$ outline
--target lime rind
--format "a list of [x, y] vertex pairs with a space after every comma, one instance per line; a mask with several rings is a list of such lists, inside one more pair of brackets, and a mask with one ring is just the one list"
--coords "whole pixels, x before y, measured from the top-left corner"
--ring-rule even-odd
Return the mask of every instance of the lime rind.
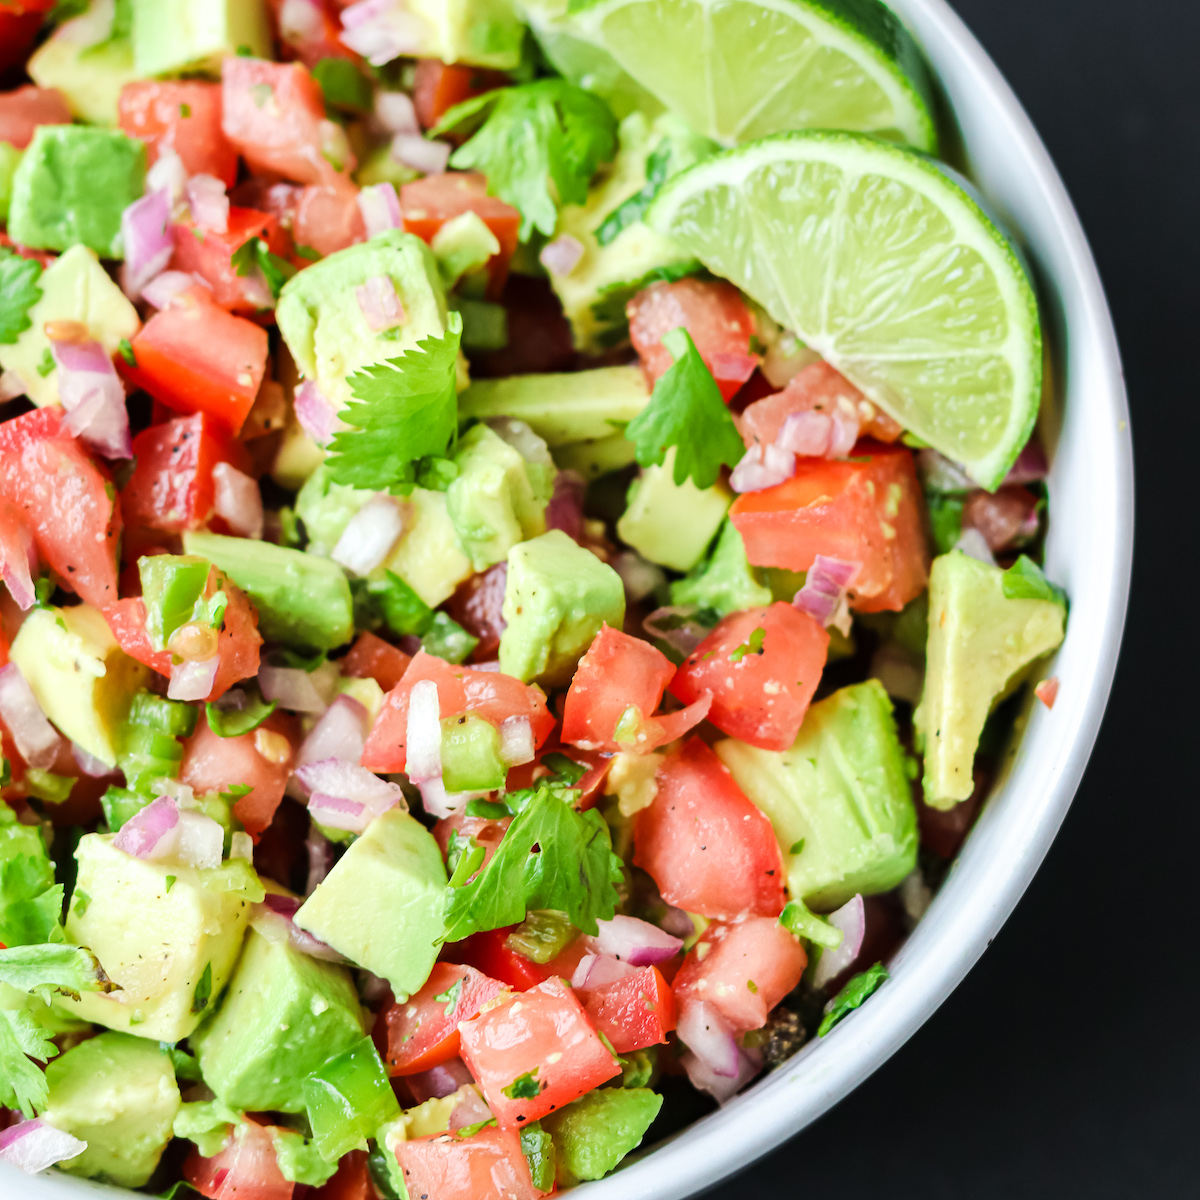
[[647, 223], [695, 254], [711, 271], [733, 282], [844, 374], [910, 431], [963, 466], [982, 487], [996, 488], [1033, 430], [1041, 395], [1041, 333], [1034, 290], [1015, 250], [975, 201], [924, 156], [870, 136], [819, 131], [781, 134], [709, 158], [668, 181], [646, 215]]

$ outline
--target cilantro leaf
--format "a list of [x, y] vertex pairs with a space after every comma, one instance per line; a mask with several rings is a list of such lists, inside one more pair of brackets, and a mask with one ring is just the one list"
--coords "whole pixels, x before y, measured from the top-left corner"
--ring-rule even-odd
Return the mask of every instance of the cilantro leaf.
[[416, 477], [415, 463], [429, 456], [444, 456], [457, 431], [457, 359], [462, 327], [458, 313], [449, 313], [447, 334], [439, 338], [428, 337], [397, 358], [363, 368], [349, 377], [353, 398], [340, 415], [350, 429], [340, 430], [333, 439], [327, 471], [334, 482], [372, 490], [409, 491]]
[[730, 653], [729, 658], [732, 663], [739, 664], [746, 655], [761, 655], [764, 651], [765, 628], [757, 626], [751, 633], [747, 641], [739, 645]]
[[236, 249], [230, 257], [230, 262], [239, 277], [248, 277], [256, 270], [260, 272], [274, 299], [278, 300], [283, 287], [298, 270], [292, 264], [270, 252], [265, 241], [257, 236], [249, 239]]
[[828, 949], [836, 949], [844, 939], [844, 932], [826, 920], [810, 911], [802, 900], [791, 900], [784, 908], [779, 919], [781, 924], [795, 935]]
[[546, 1086], [536, 1078], [538, 1071], [536, 1067], [532, 1072], [528, 1072], [519, 1076], [510, 1084], [502, 1088], [502, 1094], [511, 1099], [529, 1099], [536, 1098]]
[[616, 120], [601, 98], [559, 79], [542, 79], [534, 82], [492, 91], [450, 108], [430, 135], [434, 137], [465, 127], [477, 129], [473, 136], [453, 153], [450, 162], [457, 168], [475, 168], [487, 176], [489, 191], [516, 207], [522, 214], [521, 240], [527, 241], [535, 228], [552, 237], [556, 226], [558, 205], [583, 204], [587, 198], [587, 186], [600, 164], [611, 160], [616, 150]]
[[649, 404], [626, 427], [626, 437], [636, 445], [636, 461], [644, 467], [663, 463], [670, 448], [674, 447], [673, 479], [680, 486], [690, 476], [697, 487], [706, 488], [715, 483], [722, 464], [734, 467], [745, 453], [744, 444], [714, 380], [686, 330], [681, 327], [667, 332], [662, 339], [676, 361], [656, 382]]
[[42, 267], [36, 260], [26, 259], [9, 249], [0, 247], [0, 344], [13, 344], [19, 339], [20, 334], [31, 327], [30, 309], [39, 302], [42, 296], [42, 290], [37, 282], [42, 274]]
[[26, 992], [37, 994], [48, 1000], [52, 993], [60, 993], [77, 1000], [82, 991], [112, 992], [115, 988], [104, 972], [95, 956], [87, 948], [62, 943], [56, 944], [31, 945], [0, 949], [0, 982]]
[[1005, 597], [1011, 599], [1028, 599], [1047, 600], [1065, 607], [1067, 602], [1066, 594], [1063, 589], [1051, 583], [1037, 564], [1026, 555], [1020, 555], [1014, 564], [1003, 573], [1002, 588]]
[[447, 891], [445, 941], [457, 941], [474, 933], [519, 924], [531, 909], [556, 909], [565, 912], [572, 925], [586, 933], [598, 933], [597, 919], [612, 919], [619, 896], [614, 885], [622, 881], [621, 861], [612, 851], [609, 829], [598, 811], [576, 812], [554, 788], [541, 788], [516, 816], [487, 867], [472, 882]]
[[594, 235], [600, 246], [608, 246], [626, 228], [640, 221], [668, 177], [671, 159], [670, 143], [664, 141], [649, 155], [646, 165], [646, 184], [637, 192], [623, 202], [609, 214], [596, 230]]
[[0, 801], [0, 943], [12, 947], [65, 941], [61, 923], [64, 888], [55, 883], [53, 866], [38, 828], [20, 823], [10, 807]]
[[39, 1025], [28, 1008], [2, 1008], [0, 1012], [0, 1106], [18, 1109], [28, 1118], [44, 1108], [48, 1100], [48, 1087], [44, 1074], [30, 1059], [45, 1063], [58, 1053], [50, 1033]]
[[190, 1012], [196, 1014], [203, 1012], [212, 996], [212, 969], [211, 962], [207, 963], [201, 976], [195, 987]]
[[818, 1029], [818, 1036], [823, 1037], [838, 1023], [851, 1012], [861, 1006], [889, 977], [887, 970], [881, 963], [876, 963], [867, 970], [852, 977], [842, 990], [829, 1003], [825, 1014]]
[[278, 707], [275, 701], [266, 701], [256, 686], [247, 685], [227, 692], [220, 702], [206, 704], [206, 717], [209, 728], [217, 737], [226, 738], [241, 736], [259, 727]]

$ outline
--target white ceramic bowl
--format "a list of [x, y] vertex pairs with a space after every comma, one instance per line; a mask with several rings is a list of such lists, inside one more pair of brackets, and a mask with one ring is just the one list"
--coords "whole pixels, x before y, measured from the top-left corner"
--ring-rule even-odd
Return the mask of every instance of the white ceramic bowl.
[[[889, 0], [922, 45], [961, 130], [970, 175], [993, 208], [1023, 242], [1037, 275], [1049, 343], [1055, 350], [1056, 422], [1061, 419], [1050, 478], [1051, 520], [1046, 549], [1047, 572], [1072, 598], [1067, 634], [1053, 669], [1062, 683], [1053, 711], [1035, 705], [1007, 776], [992, 796], [947, 880], [921, 923], [890, 964], [891, 980], [868, 1004], [722, 1109], [642, 1155], [618, 1174], [576, 1190], [579, 1200], [676, 1200], [710, 1187], [773, 1148], [828, 1110], [893, 1054], [937, 1008], [980, 956], [1014, 907], [1040, 864], [1073, 798], [1100, 726], [1118, 657], [1131, 571], [1133, 518], [1132, 453], [1126, 397], [1114, 331], [1094, 261], [1064, 186], [1027, 115], [989, 57], [945, 0]], [[129, 1196], [125, 1192], [54, 1173], [28, 1178], [0, 1165], [0, 1195], [7, 1200], [77, 1200], [82, 1196]]]

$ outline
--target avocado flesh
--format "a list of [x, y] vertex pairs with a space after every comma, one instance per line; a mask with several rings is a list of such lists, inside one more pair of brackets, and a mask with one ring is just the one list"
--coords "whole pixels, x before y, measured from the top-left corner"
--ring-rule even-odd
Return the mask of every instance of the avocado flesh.
[[22, 152], [9, 142], [0, 141], [0, 222], [6, 222], [11, 200], [12, 179], [21, 160]]
[[218, 78], [223, 58], [240, 54], [269, 59], [273, 56], [269, 20], [262, 0], [133, 0], [132, 44], [136, 74], [140, 78], [202, 73]]
[[855, 895], [885, 892], [898, 885], [915, 866], [917, 847], [916, 814], [889, 698], [877, 680], [845, 687], [810, 707], [795, 743], [788, 751], [774, 752], [755, 748], [733, 738], [720, 741], [713, 747], [743, 792], [771, 821], [783, 854], [789, 894], [817, 912], [833, 911]]
[[751, 608], [764, 607], [772, 603], [774, 597], [770, 589], [761, 582], [758, 571], [748, 563], [741, 535], [731, 521], [726, 520], [722, 526], [714, 548], [708, 560], [695, 568], [687, 578], [672, 583], [670, 587], [671, 602], [675, 605], [696, 605], [701, 608], [710, 608], [723, 615]]
[[91, 124], [110, 127], [118, 126], [120, 93], [126, 84], [137, 80], [131, 39], [123, 36], [89, 46], [75, 40], [73, 31], [64, 22], [30, 57], [27, 64], [28, 74], [39, 87], [57, 89], [64, 97], [73, 117]]
[[948, 809], [973, 794], [973, 759], [988, 715], [1021, 682], [1028, 667], [1060, 645], [1064, 636], [1065, 606], [1051, 600], [1006, 598], [1003, 589], [1003, 571], [956, 550], [934, 559], [930, 575], [925, 687], [914, 716], [914, 727], [923, 744], [925, 801], [934, 808]]
[[87, 1142], [86, 1151], [58, 1165], [63, 1171], [129, 1188], [142, 1187], [149, 1181], [172, 1134], [172, 1123], [181, 1103], [170, 1056], [156, 1043], [120, 1033], [104, 1032], [77, 1045], [49, 1063], [46, 1070], [50, 1102], [41, 1117], [51, 1126]]
[[460, 63], [506, 71], [517, 69], [521, 61], [524, 26], [509, 0], [408, 0], [407, 9], [425, 20], [426, 36], [414, 51], [419, 57], [435, 58], [448, 63]]
[[639, 1145], [662, 1106], [664, 1097], [647, 1088], [608, 1088], [592, 1091], [542, 1120], [542, 1127], [550, 1133], [556, 1153], [556, 1182], [567, 1188], [582, 1181], [598, 1179], [612, 1171], [622, 1159]]

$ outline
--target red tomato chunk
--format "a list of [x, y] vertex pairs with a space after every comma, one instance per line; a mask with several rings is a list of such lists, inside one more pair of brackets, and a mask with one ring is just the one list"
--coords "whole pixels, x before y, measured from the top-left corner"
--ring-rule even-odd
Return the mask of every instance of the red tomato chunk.
[[436, 125], [448, 110], [458, 104], [506, 84], [509, 78], [500, 72], [456, 64], [448, 64], [436, 59], [418, 59], [416, 67], [414, 86], [414, 104], [419, 123], [427, 129]]
[[621, 979], [579, 992], [587, 1012], [599, 1032], [605, 1035], [619, 1055], [667, 1041], [667, 1033], [674, 1029], [676, 1022], [676, 1005], [671, 987], [657, 967], [649, 966], [635, 970]]
[[249, 1119], [236, 1127], [225, 1148], [215, 1156], [205, 1159], [194, 1149], [183, 1164], [182, 1173], [184, 1179], [208, 1200], [290, 1200], [296, 1184], [285, 1180], [278, 1166], [271, 1128]]
[[354, 678], [373, 678], [386, 693], [399, 683], [412, 660], [409, 655], [370, 632], [363, 632], [359, 636], [350, 651], [341, 662], [342, 675]]
[[0, 94], [0, 142], [7, 142], [18, 149], [26, 149], [38, 125], [70, 124], [72, 119], [62, 93], [53, 88], [47, 89], [28, 85]]
[[148, 163], [152, 166], [163, 149], [170, 148], [176, 152], [189, 175], [206, 174], [221, 179], [229, 188], [237, 179], [238, 154], [223, 132], [221, 88], [219, 84], [194, 81], [163, 82], [140, 80], [124, 85], [119, 98], [119, 125], [124, 132], [146, 143]]
[[410, 1200], [533, 1200], [546, 1194], [533, 1186], [517, 1132], [491, 1127], [465, 1138], [448, 1133], [407, 1140], [396, 1146], [396, 1156], [402, 1170]]
[[212, 288], [211, 299], [217, 306], [232, 312], [253, 313], [262, 308], [269, 297], [259, 292], [264, 286], [256, 276], [238, 274], [231, 260], [234, 253], [251, 238], [262, 238], [270, 252], [283, 257], [287, 252], [287, 239], [280, 229], [278, 218], [271, 214], [247, 208], [232, 206], [229, 211], [227, 231], [223, 233], [197, 228], [189, 216], [174, 223], [171, 228], [175, 247], [171, 265], [173, 269], [194, 273], [208, 282]]

